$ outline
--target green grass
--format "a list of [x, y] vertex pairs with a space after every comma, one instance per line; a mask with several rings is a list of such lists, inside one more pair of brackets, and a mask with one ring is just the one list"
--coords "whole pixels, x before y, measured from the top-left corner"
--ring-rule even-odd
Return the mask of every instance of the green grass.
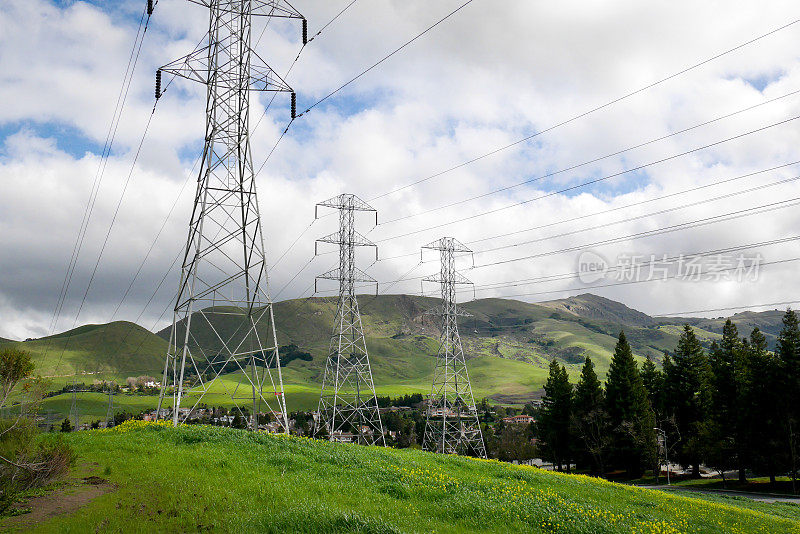
[[777, 533], [800, 532], [800, 512], [796, 507], [744, 504], [736, 500], [702, 499], [620, 485], [584, 476], [556, 474], [532, 468], [415, 451], [371, 448], [211, 427], [166, 427], [134, 422], [110, 431], [78, 432], [65, 437], [78, 453], [78, 476], [103, 476], [118, 487], [115, 491], [98, 498], [76, 512], [31, 527], [30, 532], [181, 532], [209, 530], [219, 532], [395, 533], [400, 532], [553, 532], [576, 533], [620, 532]]

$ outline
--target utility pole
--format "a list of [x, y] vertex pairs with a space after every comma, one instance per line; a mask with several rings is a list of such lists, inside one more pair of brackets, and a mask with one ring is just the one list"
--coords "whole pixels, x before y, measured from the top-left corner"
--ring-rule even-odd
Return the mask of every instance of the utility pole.
[[[667, 436], [666, 431], [660, 428], [656, 427], [653, 430], [657, 432], [657, 436], [658, 445], [662, 446], [664, 451], [665, 461], [667, 468], [667, 473], [666, 477], [667, 481], [667, 485], [670, 485], [670, 466], [668, 456]], [[656, 475], [656, 484], [658, 479], [658, 472]], [[659, 460], [659, 470], [661, 464]]]
[[473, 284], [455, 270], [455, 254], [472, 254], [472, 251], [453, 237], [444, 237], [421, 248], [440, 251], [440, 273], [426, 277], [423, 281], [440, 283], [441, 289], [442, 305], [428, 312], [441, 317], [441, 337], [439, 349], [437, 353], [432, 388], [426, 412], [426, 424], [422, 449], [445, 454], [471, 454], [486, 459], [486, 453], [458, 329], [457, 317], [470, 315], [459, 309], [456, 303], [456, 285]]
[[108, 404], [106, 420], [106, 428], [110, 428], [113, 423], [114, 414], [113, 407], [113, 392], [111, 387], [109, 385], [108, 394]]
[[353, 433], [357, 443], [371, 445], [379, 444], [386, 446], [364, 334], [355, 291], [355, 282], [377, 283], [374, 279], [355, 266], [355, 247], [375, 246], [377, 261], [377, 246], [355, 230], [355, 212], [374, 212], [377, 225], [377, 211], [353, 194], [343, 194], [316, 205], [315, 212], [321, 206], [339, 210], [339, 231], [317, 240], [315, 247], [319, 243], [337, 244], [339, 248], [339, 267], [321, 275], [317, 279], [337, 280], [339, 284], [338, 303], [319, 403], [315, 434], [325, 427], [331, 441], [347, 441], [347, 433]]
[[79, 420], [77, 393], [76, 379], [73, 375], [73, 383], [71, 395], [71, 399], [70, 418], [72, 421], [73, 428], [76, 432], [78, 430]]
[[[156, 79], [156, 98], [160, 97], [162, 72], [204, 84], [207, 88], [205, 144], [189, 228], [158, 408], [160, 413], [165, 391], [171, 387], [173, 392], [172, 419], [175, 426], [187, 419], [209, 391], [229, 394], [241, 414], [239, 403], [252, 406], [250, 427], [256, 430], [258, 408], [262, 403], [275, 413], [287, 433], [288, 424], [272, 301], [269, 293], [264, 241], [259, 210], [249, 134], [250, 91], [294, 92], [251, 48], [252, 25], [254, 17], [304, 18], [285, 0], [190, 0], [209, 9], [209, 27], [205, 46], [159, 69]], [[230, 388], [216, 378], [231, 373], [239, 380], [236, 388]], [[188, 395], [191, 408], [182, 415], [180, 408]]]

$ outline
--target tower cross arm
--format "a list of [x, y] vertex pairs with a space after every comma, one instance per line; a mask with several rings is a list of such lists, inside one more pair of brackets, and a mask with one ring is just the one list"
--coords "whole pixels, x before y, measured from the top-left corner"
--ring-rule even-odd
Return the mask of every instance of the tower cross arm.
[[451, 251], [455, 253], [469, 253], [474, 252], [461, 242], [454, 238], [444, 237], [422, 246], [423, 249]]
[[337, 209], [346, 209], [356, 211], [368, 211], [377, 212], [377, 210], [355, 195], [349, 194], [341, 194], [322, 202], [317, 203], [315, 207], [327, 207]]
[[[260, 56], [251, 50], [251, 68], [246, 80], [229, 80], [218, 79], [214, 82], [219, 88], [236, 90], [242, 85], [246, 85], [250, 90], [264, 92], [274, 91], [279, 92], [292, 92], [293, 90]], [[207, 85], [211, 83], [211, 71], [208, 58], [210, 45], [206, 45], [185, 56], [163, 66], [158, 70], [162, 72]]]
[[[264, 16], [288, 18], [300, 19], [304, 18], [287, 0], [251, 0], [252, 16]], [[241, 12], [236, 6], [241, 6], [241, 2], [236, 2], [232, 0], [223, 0], [219, 2], [219, 10], [225, 12]], [[187, 0], [190, 2], [209, 8], [213, 5], [211, 0]]]
[[347, 236], [341, 236], [339, 232], [335, 232], [327, 236], [315, 240], [320, 243], [327, 243], [340, 245], [369, 246], [377, 247], [377, 245], [358, 232], [354, 230], [352, 239], [347, 238]]
[[459, 317], [473, 317], [473, 314], [465, 311], [459, 307], [456, 307], [454, 312], [453, 309], [449, 312], [441, 306], [436, 306], [423, 312], [423, 315], [445, 316], [449, 313]]
[[461, 274], [457, 272], [452, 272], [452, 278], [443, 278], [441, 273], [438, 273], [427, 276], [423, 279], [424, 282], [447, 283], [462, 285], [470, 285], [474, 283], [468, 279]]
[[[347, 274], [342, 274], [339, 268], [336, 268], [317, 276], [316, 279], [341, 280], [349, 280]], [[378, 283], [375, 279], [358, 268], [354, 268], [353, 282]]]

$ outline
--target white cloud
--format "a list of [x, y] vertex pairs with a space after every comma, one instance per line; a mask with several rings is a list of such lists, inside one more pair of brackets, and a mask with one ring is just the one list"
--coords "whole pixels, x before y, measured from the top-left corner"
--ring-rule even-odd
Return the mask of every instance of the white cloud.
[[[760, 5], [749, 2], [561, 2], [557, 5], [516, 0], [500, 3], [478, 0], [296, 122], [259, 177], [259, 191], [269, 253], [273, 262], [313, 220], [313, 204], [346, 190], [367, 199], [449, 168], [565, 120], [795, 19], [798, 8], [789, 0]], [[103, 144], [136, 31], [140, 3], [131, 0], [110, 12], [80, 1], [61, 8], [46, 0], [11, 0], [0, 6], [0, 100], [0, 132], [11, 132], [0, 152], [0, 227], [5, 255], [0, 260], [0, 336], [41, 335], [47, 328], [99, 161], [98, 155], [65, 151], [53, 125], [68, 125], [98, 146]], [[793, 26], [697, 69], [498, 154], [374, 201], [382, 222], [411, 215], [568, 167], [790, 92], [800, 87], [800, 64], [795, 44], [800, 26]], [[381, 257], [410, 256], [378, 262], [370, 270], [381, 281], [395, 280], [419, 262], [419, 246], [446, 234], [467, 241], [620, 206], [798, 159], [799, 120], [566, 195], [557, 195], [491, 215], [381, 243]], [[108, 321], [187, 177], [203, 133], [203, 88], [176, 80], [161, 101], [79, 322]], [[203, 7], [183, 2], [160, 2], [149, 29], [59, 330], [72, 325], [153, 102], [153, 72], [157, 67], [192, 51], [208, 22]], [[314, 102], [462, 3], [383, 0], [355, 4], [306, 48], [287, 80], [299, 92], [300, 108]], [[682, 152], [800, 114], [800, 96], [792, 96], [696, 130], [523, 187], [377, 227], [368, 236], [378, 240], [474, 215]], [[567, 237], [556, 235], [712, 197], [799, 174], [795, 167], [612, 213], [474, 245], [475, 250], [544, 237], [548, 240], [475, 256], [479, 265], [598, 241], [800, 196], [800, 181]], [[603, 289], [597, 292], [651, 313], [791, 300], [792, 263], [766, 269], [756, 284], [651, 283]], [[786, 210], [596, 249], [606, 256], [692, 252], [795, 235], [798, 210]], [[194, 182], [192, 177], [142, 273], [116, 318], [135, 319], [184, 243]], [[472, 270], [467, 273], [478, 285], [573, 271], [578, 252]], [[282, 74], [291, 64], [300, 46], [297, 21], [275, 21], [266, 31], [258, 51]], [[317, 221], [271, 273], [274, 294], [313, 256], [313, 238], [333, 230], [331, 217]], [[257, 168], [280, 135], [288, 118], [287, 98], [281, 94], [252, 137]], [[554, 290], [554, 294], [522, 297], [538, 301], [576, 293], [576, 279], [478, 293], [487, 296]], [[346, 5], [318, 0], [297, 0], [296, 7], [308, 17], [312, 34]], [[313, 261], [279, 297], [297, 297], [334, 259], [329, 254]], [[173, 271], [140, 321], [149, 328], [168, 304], [178, 276]], [[796, 243], [762, 249], [766, 261], [800, 256]], [[420, 291], [417, 276], [437, 269], [427, 262], [390, 291]], [[271, 96], [253, 96], [253, 124]]]

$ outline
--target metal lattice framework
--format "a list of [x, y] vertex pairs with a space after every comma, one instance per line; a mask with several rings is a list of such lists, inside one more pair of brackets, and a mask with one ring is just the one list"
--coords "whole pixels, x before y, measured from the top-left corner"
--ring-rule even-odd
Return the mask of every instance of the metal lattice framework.
[[[189, 0], [209, 8], [210, 16], [207, 44], [188, 55], [161, 68], [161, 72], [200, 82], [207, 86], [207, 101], [205, 143], [183, 262], [159, 404], [159, 417], [166, 390], [173, 391], [172, 420], [175, 425], [189, 418], [210, 390], [228, 395], [244, 416], [244, 406], [251, 410], [249, 426], [255, 430], [262, 406], [272, 413], [286, 432], [288, 425], [272, 301], [269, 293], [265, 252], [249, 135], [250, 91], [274, 91], [291, 92], [291, 88], [251, 49], [252, 22], [254, 16], [304, 18], [284, 0]], [[217, 380], [226, 373], [226, 380]]]
[[458, 308], [456, 302], [456, 285], [472, 283], [455, 270], [455, 254], [471, 254], [471, 250], [454, 238], [444, 237], [422, 248], [439, 251], [441, 263], [440, 273], [426, 277], [423, 281], [440, 283], [441, 289], [442, 305], [427, 312], [441, 317], [441, 341], [437, 355], [431, 394], [427, 403], [425, 431], [423, 441], [423, 449], [439, 453], [476, 455], [485, 459], [486, 453], [468, 374], [457, 322], [458, 316], [470, 316]]
[[319, 403], [316, 427], [317, 435], [324, 427], [331, 441], [353, 441], [369, 445], [385, 445], [385, 441], [364, 334], [355, 291], [355, 282], [377, 283], [374, 279], [355, 266], [355, 247], [372, 246], [378, 248], [355, 230], [355, 211], [375, 212], [377, 225], [377, 211], [354, 195], [343, 194], [316, 205], [339, 210], [339, 231], [318, 240], [317, 243], [337, 244], [339, 248], [339, 267], [321, 275], [317, 279], [339, 280], [338, 303]]

